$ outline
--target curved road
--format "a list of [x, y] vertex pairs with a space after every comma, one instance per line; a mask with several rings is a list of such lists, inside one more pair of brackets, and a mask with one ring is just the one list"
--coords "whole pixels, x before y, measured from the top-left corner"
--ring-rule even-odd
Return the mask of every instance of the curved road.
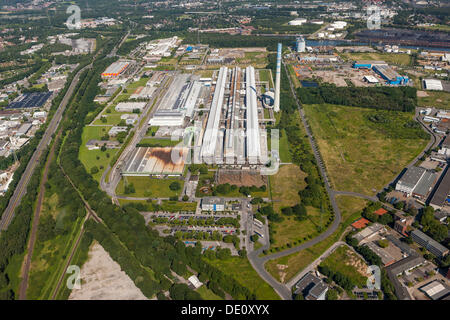
[[[267, 261], [295, 253], [308, 248], [324, 240], [336, 231], [341, 221], [341, 214], [336, 202], [335, 197], [339, 195], [352, 196], [361, 198], [376, 202], [379, 199], [375, 196], [371, 196], [349, 191], [339, 191], [333, 190], [329, 181], [324, 164], [322, 160], [310, 128], [306, 120], [305, 115], [294, 89], [290, 77], [288, 77], [291, 91], [295, 99], [303, 125], [305, 129], [317, 163], [321, 175], [324, 181], [325, 187], [329, 197], [334, 213], [334, 219], [330, 227], [324, 232], [315, 238], [298, 246], [274, 254], [258, 257], [263, 251], [269, 249], [270, 245], [269, 243], [259, 249], [248, 254], [248, 258], [252, 266], [257, 272], [268, 284], [272, 286], [282, 299], [287, 300], [292, 299], [292, 294], [290, 289], [297, 279], [299, 279], [299, 275], [303, 275], [305, 271], [302, 271], [293, 278], [287, 285], [281, 283], [276, 280], [265, 270], [264, 266]], [[431, 135], [431, 139], [424, 150], [412, 161], [408, 164], [406, 168], [413, 166], [419, 158], [423, 155], [425, 151], [435, 147], [440, 143], [440, 138], [421, 121], [418, 112], [416, 108], [415, 120], [419, 122], [424, 130]], [[324, 253], [328, 253], [331, 248], [334, 248], [340, 242], [337, 242]], [[387, 185], [388, 186], [395, 182], [398, 176]], [[284, 63], [283, 64], [286, 74], [289, 74]], [[311, 270], [309, 265], [306, 270]]]
[[[324, 181], [324, 184], [334, 212], [334, 218], [332, 223], [327, 230], [316, 237], [298, 246], [273, 254], [261, 257], [258, 256], [265, 250], [269, 248], [270, 244], [267, 244], [259, 249], [248, 254], [248, 258], [251, 264], [257, 272], [268, 284], [272, 286], [282, 299], [287, 300], [292, 300], [292, 292], [288, 286], [277, 281], [265, 270], [264, 265], [268, 260], [276, 259], [288, 255], [295, 253], [308, 248], [324, 240], [336, 231], [341, 221], [341, 214], [335, 199], [335, 195], [339, 194], [332, 189], [327, 176], [324, 164], [322, 160], [316, 144], [309, 126], [306, 121], [304, 113], [289, 77], [288, 76], [291, 90], [296, 102], [303, 125], [305, 129], [317, 163], [321, 175]], [[284, 64], [283, 65], [287, 75], [288, 73]]]

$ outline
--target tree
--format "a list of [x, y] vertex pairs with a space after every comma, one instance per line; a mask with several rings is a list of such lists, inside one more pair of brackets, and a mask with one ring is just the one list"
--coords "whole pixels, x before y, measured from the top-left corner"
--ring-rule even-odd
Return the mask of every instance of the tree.
[[252, 242], [257, 242], [259, 238], [260, 237], [256, 234], [255, 234], [250, 237]]
[[295, 295], [295, 300], [305, 300], [303, 294], [301, 293], [299, 293]]
[[91, 171], [91, 174], [95, 174], [99, 172], [99, 170], [97, 166], [93, 166], [95, 167], [92, 167], [90, 171]]
[[173, 191], [176, 191], [181, 189], [181, 186], [179, 182], [177, 181], [172, 182], [169, 186], [169, 189]]
[[135, 193], [135, 188], [133, 184], [134, 183], [129, 183], [131, 184], [127, 184], [124, 189], [124, 193], [127, 194]]
[[327, 291], [326, 296], [326, 300], [336, 300], [338, 299], [338, 295], [337, 291], [331, 288]]

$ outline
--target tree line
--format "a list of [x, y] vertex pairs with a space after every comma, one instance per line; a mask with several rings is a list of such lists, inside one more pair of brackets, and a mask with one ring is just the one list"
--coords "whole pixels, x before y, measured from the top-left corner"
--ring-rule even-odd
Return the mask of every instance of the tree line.
[[338, 87], [329, 84], [325, 84], [319, 87], [306, 88], [302, 87], [297, 89], [298, 96], [302, 104], [321, 104], [326, 103], [330, 104], [370, 108], [382, 110], [390, 110], [408, 112], [413, 112], [417, 106], [417, 101], [416, 88], [407, 86], [397, 87]]

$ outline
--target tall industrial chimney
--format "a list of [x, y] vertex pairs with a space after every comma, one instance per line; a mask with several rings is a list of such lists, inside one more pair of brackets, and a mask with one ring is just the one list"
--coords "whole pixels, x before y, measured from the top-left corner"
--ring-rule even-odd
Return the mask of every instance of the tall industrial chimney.
[[274, 109], [275, 112], [279, 112], [280, 108], [280, 86], [281, 66], [281, 65], [282, 44], [278, 43], [277, 54], [276, 74], [275, 94]]

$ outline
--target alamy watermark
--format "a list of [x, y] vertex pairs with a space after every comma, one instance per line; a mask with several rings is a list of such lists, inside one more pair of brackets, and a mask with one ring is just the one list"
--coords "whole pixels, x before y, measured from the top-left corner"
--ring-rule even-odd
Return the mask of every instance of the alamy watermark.
[[71, 274], [68, 278], [66, 284], [67, 288], [71, 290], [74, 289], [81, 289], [81, 271], [79, 266], [75, 265], [70, 265], [67, 269], [66, 274]]
[[79, 6], [75, 5], [71, 5], [67, 8], [66, 12], [67, 14], [71, 14], [66, 21], [66, 26], [71, 30], [77, 29], [81, 29], [81, 10]]
[[373, 5], [368, 7], [367, 8], [367, 28], [373, 30], [380, 29], [381, 27], [381, 18], [382, 20], [381, 10], [379, 6]]

